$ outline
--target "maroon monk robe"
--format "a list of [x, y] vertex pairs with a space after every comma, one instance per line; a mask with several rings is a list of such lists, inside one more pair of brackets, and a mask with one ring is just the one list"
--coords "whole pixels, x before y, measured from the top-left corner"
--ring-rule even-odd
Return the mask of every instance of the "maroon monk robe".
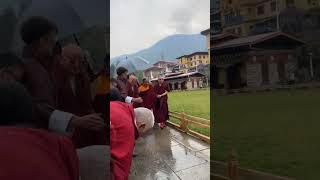
[[46, 66], [45, 64], [41, 64], [41, 60], [35, 58], [30, 47], [25, 47], [23, 51], [24, 72], [25, 71], [23, 79], [23, 83], [28, 90], [31, 95], [33, 99], [33, 119], [36, 124], [39, 128], [49, 129], [49, 121], [51, 114], [52, 116], [53, 111], [57, 109], [57, 99], [56, 89], [52, 80], [53, 75], [51, 66]]
[[[84, 72], [76, 75], [74, 79], [75, 85], [73, 90], [71, 83], [71, 75], [60, 65], [55, 66], [55, 73], [54, 81], [57, 88], [58, 96], [58, 108], [64, 111], [72, 113], [78, 116], [82, 116], [90, 114], [94, 112], [92, 105], [92, 98], [91, 94], [90, 81], [88, 76]], [[105, 132], [101, 131], [102, 132], [96, 132], [84, 129], [75, 129], [74, 134], [73, 132], [72, 138], [77, 148], [81, 148], [86, 146], [95, 145], [99, 145], [106, 144]]]
[[25, 128], [1, 127], [0, 130], [0, 160], [0, 180], [19, 180], [23, 179], [42, 180], [79, 180], [79, 161], [74, 146], [69, 138], [51, 133], [47, 131], [43, 130]]
[[[155, 117], [155, 121], [158, 123], [162, 123], [166, 122], [169, 118], [168, 102], [168, 96], [166, 95], [160, 98], [157, 98], [156, 104], [155, 105], [155, 109], [154, 113]], [[166, 91], [169, 92], [170, 90], [168, 85], [164, 82], [162, 85], [156, 84], [154, 88], [154, 93], [155, 91], [156, 95], [160, 95], [166, 92]]]
[[109, 145], [110, 143], [110, 139], [109, 114], [109, 110], [110, 92], [109, 94], [110, 86], [110, 82], [108, 81], [110, 76], [109, 75], [106, 71], [104, 67], [99, 73], [98, 77], [97, 78], [96, 91], [95, 95], [96, 94], [93, 101], [93, 107], [96, 113], [101, 113], [103, 118], [104, 119], [107, 126], [106, 125], [104, 136], [106, 140], [106, 144]]
[[111, 166], [112, 180], [128, 180], [128, 178], [130, 171], [135, 140], [138, 136], [138, 132], [135, 125], [134, 120], [134, 113], [132, 105], [120, 102], [110, 102], [110, 139], [111, 161]]
[[[132, 85], [132, 84], [128, 82], [127, 85], [128, 96], [135, 98], [138, 98], [139, 96], [139, 89], [138, 91], [139, 86], [137, 82], [135, 85]], [[135, 108], [140, 107], [140, 104], [136, 103], [133, 103], [133, 107]]]
[[154, 89], [151, 85], [147, 85], [149, 86], [149, 89], [145, 91], [140, 91], [139, 95], [143, 100], [142, 104], [141, 102], [141, 107], [143, 107], [147, 108], [151, 110], [154, 110], [155, 108], [155, 104], [157, 100], [156, 93], [155, 95]]

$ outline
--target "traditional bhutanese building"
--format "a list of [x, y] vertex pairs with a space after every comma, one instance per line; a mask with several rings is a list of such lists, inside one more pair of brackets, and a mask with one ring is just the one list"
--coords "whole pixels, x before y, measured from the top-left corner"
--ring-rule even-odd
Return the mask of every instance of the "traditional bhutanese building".
[[[280, 32], [272, 32], [263, 34], [245, 37], [237, 38], [231, 35], [221, 35], [228, 39], [211, 45], [211, 55], [214, 61], [213, 62], [211, 72], [213, 75], [213, 88], [218, 89], [224, 88], [225, 89], [235, 89], [247, 87], [252, 88], [260, 87], [265, 85], [268, 86], [287, 82], [296, 68], [297, 62], [297, 58], [295, 55], [296, 48], [304, 44], [304, 42], [296, 38]], [[223, 39], [221, 36], [220, 40]]]
[[268, 31], [277, 31], [277, 20], [278, 14], [280, 14], [288, 8], [297, 8], [306, 11], [314, 7], [319, 7], [320, 3], [320, 0], [221, 0], [220, 9], [221, 19], [221, 23], [223, 32], [233, 33], [238, 35], [245, 36], [262, 33]]
[[144, 71], [144, 78], [153, 83], [156, 83], [159, 78], [159, 77], [163, 77], [165, 81], [169, 84], [171, 90], [189, 90], [201, 88], [207, 86], [206, 78], [205, 75], [199, 72], [184, 72], [179, 69], [179, 65], [175, 63], [164, 61], [158, 61], [158, 62], [154, 64], [154, 66], [149, 68]]
[[171, 62], [162, 60], [154, 64], [153, 65], [153, 66], [145, 70], [144, 71], [144, 78], [145, 78], [149, 81], [157, 80], [160, 76], [164, 76], [167, 74], [169, 74], [176, 71], [179, 71], [179, 65], [176, 63]]
[[205, 75], [201, 73], [197, 72], [193, 72], [185, 73], [179, 72], [181, 73], [175, 73], [165, 76], [164, 81], [169, 84], [170, 89], [173, 90], [190, 90], [202, 88], [206, 86], [205, 81]]

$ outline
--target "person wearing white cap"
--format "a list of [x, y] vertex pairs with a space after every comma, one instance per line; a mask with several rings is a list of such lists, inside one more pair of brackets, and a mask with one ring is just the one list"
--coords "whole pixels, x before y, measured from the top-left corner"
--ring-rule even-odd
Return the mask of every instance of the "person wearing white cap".
[[135, 142], [135, 139], [142, 135], [152, 128], [154, 124], [154, 116], [151, 110], [144, 108], [137, 108], [133, 109], [133, 106], [129, 104], [120, 102], [110, 102], [110, 138], [111, 160], [111, 165], [112, 179], [121, 179], [126, 180], [129, 176]]

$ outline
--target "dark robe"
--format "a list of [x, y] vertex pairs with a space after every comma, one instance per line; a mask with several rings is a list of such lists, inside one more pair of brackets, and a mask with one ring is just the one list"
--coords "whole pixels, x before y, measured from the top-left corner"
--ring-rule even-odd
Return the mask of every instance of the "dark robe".
[[140, 91], [139, 95], [143, 100], [142, 104], [141, 102], [141, 107], [143, 107], [147, 108], [151, 110], [154, 110], [155, 108], [155, 104], [157, 100], [156, 93], [155, 95], [154, 89], [151, 85], [147, 85], [149, 86], [149, 89], [147, 91], [141, 92]]
[[129, 96], [128, 89], [128, 80], [126, 79], [122, 79], [118, 77], [117, 80], [117, 88], [120, 92], [121, 96], [123, 100], [124, 102], [126, 98], [127, 97]]
[[73, 144], [69, 138], [51, 133], [41, 130], [25, 128], [1, 127], [0, 130], [0, 157], [1, 161], [0, 166], [0, 179], [7, 180], [19, 180], [23, 179], [42, 180], [79, 180], [79, 160]]
[[[168, 101], [168, 96], [166, 95], [160, 98], [157, 98], [157, 100], [155, 105], [155, 109], [154, 113], [155, 117], [155, 121], [158, 123], [162, 123], [166, 122], [169, 118]], [[154, 88], [154, 93], [155, 91], [156, 95], [160, 95], [166, 92], [166, 91], [169, 92], [170, 90], [168, 85], [164, 82], [161, 86], [158, 84], [156, 84]]]
[[[138, 98], [139, 96], [139, 86], [137, 82], [135, 85], [132, 85], [132, 84], [128, 82], [127, 85], [128, 96], [135, 98]], [[136, 108], [141, 106], [141, 104], [137, 103], [133, 103], [133, 107]]]
[[103, 118], [104, 119], [107, 126], [106, 127], [103, 134], [101, 134], [104, 138], [105, 140], [104, 141], [108, 146], [110, 143], [110, 131], [109, 110], [109, 105], [110, 97], [109, 99], [110, 93], [109, 95], [110, 87], [109, 76], [104, 69], [99, 74], [98, 78], [97, 79], [97, 90], [93, 103], [93, 107], [96, 113], [101, 113]]
[[128, 180], [128, 178], [130, 171], [135, 140], [138, 136], [138, 132], [135, 125], [134, 120], [134, 115], [133, 106], [125, 103], [119, 102], [110, 102], [110, 139], [111, 161], [111, 166], [112, 180]]
[[[72, 88], [71, 82], [72, 76], [60, 65], [55, 66], [55, 73], [54, 82], [57, 89], [58, 97], [58, 108], [63, 111], [72, 113], [78, 116], [82, 116], [90, 114], [94, 112], [92, 104], [91, 94], [90, 81], [88, 75], [84, 72], [79, 74], [74, 77], [74, 91]], [[86, 146], [95, 145], [104, 145], [106, 140], [104, 131], [98, 132], [77, 128], [79, 129], [75, 129], [74, 133], [72, 134], [72, 138], [77, 148], [81, 148]]]
[[52, 80], [53, 75], [52, 70], [53, 70], [52, 65], [45, 64], [41, 64], [40, 61], [35, 59], [29, 47], [25, 47], [23, 54], [24, 69], [25, 71], [23, 79], [23, 83], [26, 87], [31, 95], [33, 100], [33, 119], [37, 127], [47, 129], [49, 128], [49, 119], [52, 113], [56, 109], [57, 103], [57, 93], [56, 88], [53, 83], [53, 78]]
[[58, 95], [58, 108], [64, 111], [73, 113], [74, 114], [78, 116], [82, 116], [90, 114], [94, 112], [92, 104], [91, 94], [90, 83], [88, 76], [84, 73], [77, 75], [74, 77], [75, 87], [75, 91], [73, 91], [71, 84], [71, 80], [72, 78], [70, 74], [62, 67], [61, 66], [57, 66], [55, 70], [55, 73], [54, 82], [57, 89]]

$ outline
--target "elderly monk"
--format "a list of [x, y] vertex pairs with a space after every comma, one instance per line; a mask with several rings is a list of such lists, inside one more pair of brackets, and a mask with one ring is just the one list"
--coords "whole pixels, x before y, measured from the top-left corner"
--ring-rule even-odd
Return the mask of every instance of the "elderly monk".
[[[135, 98], [139, 98], [139, 85], [137, 77], [136, 78], [135, 74], [130, 74], [128, 79], [127, 88], [128, 92], [128, 96]], [[133, 102], [134, 109], [135, 108], [136, 108], [140, 106], [141, 104], [142, 103]]]
[[22, 85], [15, 82], [0, 82], [0, 96], [2, 99], [0, 102], [0, 154], [1, 158], [0, 165], [0, 179], [17, 180], [23, 179], [42, 180], [79, 180], [79, 164], [77, 155], [74, 146], [68, 137], [51, 133], [47, 131], [33, 128], [36, 126], [32, 120], [32, 100], [26, 89]]
[[155, 85], [154, 90], [156, 94], [157, 100], [155, 105], [155, 109], [154, 114], [155, 112], [155, 118], [157, 123], [160, 123], [160, 128], [162, 129], [166, 127], [166, 122], [169, 118], [168, 101], [168, 97], [167, 95], [170, 90], [168, 85], [164, 82], [164, 78], [162, 77], [161, 77], [158, 79], [158, 83]]
[[149, 109], [143, 108], [139, 108], [133, 109], [133, 106], [126, 103], [118, 102], [110, 102], [110, 138], [111, 160], [111, 166], [112, 180], [127, 180], [130, 172], [132, 157], [135, 141], [139, 136], [143, 134], [148, 130], [152, 128], [154, 124], [154, 118], [153, 113]]
[[117, 70], [117, 76], [118, 74], [117, 81], [117, 87], [119, 90], [123, 99], [125, 102], [130, 104], [137, 103], [142, 103], [142, 101], [143, 101], [141, 97], [138, 97], [136, 98], [129, 95], [128, 83], [128, 71], [127, 69], [123, 67], [119, 67]]
[[92, 105], [90, 83], [89, 78], [83, 65], [84, 59], [84, 55], [82, 49], [76, 45], [71, 44], [66, 46], [62, 50], [62, 58], [57, 66], [55, 73], [55, 81], [58, 92], [58, 108], [67, 112], [70, 112], [79, 116], [87, 115], [94, 112]]
[[[84, 54], [81, 48], [74, 44], [70, 44], [62, 48], [62, 57], [56, 67], [54, 75], [54, 80], [57, 90], [58, 96], [58, 108], [64, 111], [72, 113], [78, 116], [82, 116], [90, 114], [94, 112], [92, 104], [90, 82], [84, 63]], [[84, 128], [76, 128], [72, 136], [74, 142], [77, 148], [80, 148], [91, 145], [96, 145], [105, 144], [106, 140], [105, 135], [106, 131], [101, 131], [97, 132], [88, 130]]]
[[146, 79], [143, 79], [143, 82], [139, 88], [139, 96], [142, 97], [143, 101], [141, 105], [143, 107], [147, 108], [151, 110], [154, 110], [155, 106], [155, 103], [157, 99], [156, 95], [152, 86]]
[[23, 79], [24, 84], [30, 93], [33, 99], [34, 120], [37, 126], [37, 127], [51, 130], [55, 132], [64, 133], [72, 132], [73, 128], [87, 128], [92, 130], [99, 131], [106, 126], [102, 119], [96, 114], [92, 114], [84, 116], [78, 116], [69, 112], [63, 111], [58, 108], [57, 99], [57, 90], [53, 82], [54, 72], [53, 70], [56, 62], [56, 55], [54, 50], [56, 46], [56, 42], [58, 31], [57, 26], [45, 18], [41, 17], [31, 17], [21, 24], [21, 35], [25, 46], [23, 54], [24, 69], [25, 71]]

